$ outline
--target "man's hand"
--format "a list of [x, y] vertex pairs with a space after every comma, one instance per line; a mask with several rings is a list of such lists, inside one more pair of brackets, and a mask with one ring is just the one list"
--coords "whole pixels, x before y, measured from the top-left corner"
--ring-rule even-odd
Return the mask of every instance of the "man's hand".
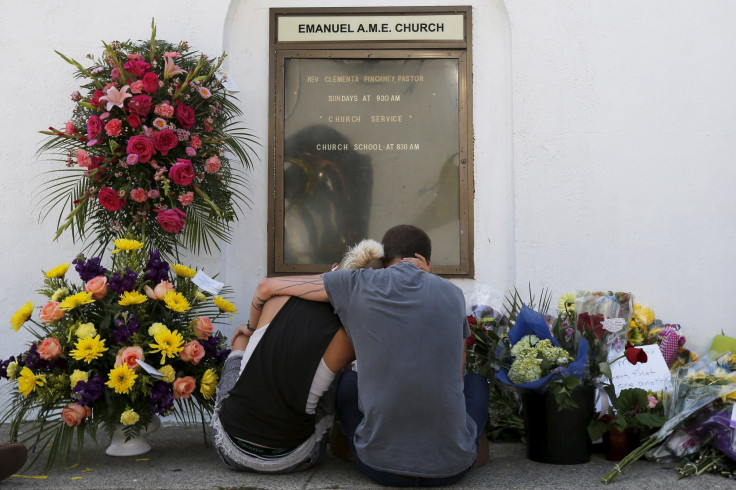
[[415, 252], [415, 257], [411, 258], [403, 258], [402, 261], [406, 261], [411, 263], [422, 270], [429, 273], [430, 271], [430, 267], [431, 261], [429, 262], [421, 255]]

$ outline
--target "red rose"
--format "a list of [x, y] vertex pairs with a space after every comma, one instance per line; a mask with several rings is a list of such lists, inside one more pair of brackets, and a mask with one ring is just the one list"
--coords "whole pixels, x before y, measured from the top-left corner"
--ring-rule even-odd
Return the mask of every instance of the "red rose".
[[178, 104], [175, 109], [175, 116], [180, 126], [186, 129], [189, 129], [193, 127], [195, 123], [195, 113], [193, 108], [184, 104]]
[[133, 113], [130, 113], [127, 118], [128, 123], [132, 128], [136, 129], [140, 128], [141, 124], [141, 122], [140, 118], [137, 114]]
[[87, 138], [90, 140], [95, 139], [99, 135], [102, 130], [102, 123], [99, 117], [93, 114], [88, 120], [87, 125]]
[[152, 157], [156, 152], [154, 142], [148, 137], [141, 135], [137, 135], [130, 138], [126, 150], [127, 154], [138, 154], [138, 161], [142, 163], [146, 163], [150, 161]]
[[158, 75], [152, 72], [149, 72], [144, 75], [142, 79], [144, 91], [151, 93], [155, 93], [159, 88], [159, 82]]
[[128, 103], [128, 110], [142, 117], [148, 115], [151, 111], [153, 107], [152, 101], [150, 96], [146, 95], [137, 95], [132, 97]]
[[96, 181], [100, 181], [102, 177], [102, 171], [100, 168], [101, 164], [104, 162], [104, 158], [100, 157], [92, 157], [91, 162], [87, 168], [86, 175], [90, 176], [93, 171], [97, 170], [93, 177]]
[[162, 211], [158, 211], [157, 221], [164, 231], [171, 233], [178, 233], [183, 229], [185, 222], [186, 214], [177, 208]]
[[176, 164], [171, 167], [168, 175], [177, 185], [186, 186], [190, 185], [195, 175], [191, 161], [184, 159], [178, 159]]
[[99, 90], [95, 90], [93, 95], [91, 99], [90, 100], [90, 104], [100, 107], [100, 103], [99, 98], [107, 94], [104, 92]]
[[642, 348], [637, 348], [630, 344], [626, 345], [625, 355], [628, 361], [633, 365], [635, 365], [640, 362], [642, 363], [646, 363], [648, 359], [646, 352]]
[[128, 72], [132, 74], [138, 78], [141, 78], [147, 72], [151, 70], [151, 65], [145, 61], [137, 60], [133, 60], [125, 63], [123, 67]]
[[468, 315], [467, 318], [468, 323], [471, 329], [474, 329], [476, 326], [477, 328], [477, 320], [474, 315]]
[[98, 200], [101, 206], [111, 212], [120, 210], [126, 203], [126, 201], [120, 198], [117, 192], [112, 189], [108, 187], [103, 187], [98, 194]]
[[179, 140], [173, 130], [165, 129], [154, 135], [153, 140], [155, 147], [160, 153], [161, 155], [166, 156], [169, 151], [177, 146]]
[[595, 338], [600, 339], [603, 335], [604, 330], [602, 324], [604, 320], [604, 316], [601, 314], [597, 314], [591, 315], [585, 312], [578, 315], [577, 328], [580, 331], [591, 331], [592, 329]]

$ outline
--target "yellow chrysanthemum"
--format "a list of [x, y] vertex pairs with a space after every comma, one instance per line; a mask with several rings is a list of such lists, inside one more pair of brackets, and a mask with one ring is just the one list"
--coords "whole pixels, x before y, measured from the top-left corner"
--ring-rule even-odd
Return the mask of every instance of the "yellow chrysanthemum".
[[182, 293], [178, 293], [172, 290], [170, 290], [165, 294], [164, 299], [167, 308], [180, 313], [187, 311], [191, 308], [189, 303]]
[[575, 300], [576, 296], [575, 293], [570, 292], [564, 294], [559, 298], [558, 303], [558, 311], [562, 314], [570, 314], [574, 313], [575, 309]]
[[45, 273], [45, 277], [50, 278], [63, 278], [70, 267], [70, 263], [63, 263], [51, 269]]
[[89, 372], [75, 369], [70, 376], [70, 381], [72, 390], [80, 380], [86, 382], [89, 380]]
[[151, 325], [148, 330], [148, 334], [153, 337], [159, 332], [163, 330], [168, 330], [167, 326], [161, 323], [156, 322]]
[[119, 394], [129, 394], [135, 383], [135, 380], [138, 376], [129, 368], [127, 364], [124, 363], [119, 366], [112, 368], [109, 373], [109, 379], [105, 384]]
[[32, 393], [36, 388], [44, 385], [46, 381], [46, 375], [36, 375], [27, 367], [23, 367], [18, 378], [18, 391], [22, 396], [26, 397]]
[[148, 300], [147, 296], [136, 291], [125, 291], [121, 296], [118, 302], [118, 304], [122, 306], [126, 306], [140, 304]]
[[654, 312], [650, 308], [636, 304], [634, 304], [634, 308], [633, 317], [636, 322], [639, 326], [646, 327], [650, 325], [654, 322], [655, 318]]
[[166, 328], [158, 331], [154, 337], [155, 343], [149, 344], [149, 345], [153, 350], [149, 353], [161, 353], [162, 357], [161, 362], [162, 366], [165, 362], [167, 357], [175, 358], [183, 349], [184, 340], [181, 334], [180, 334], [175, 329], [173, 332]]
[[173, 383], [176, 378], [176, 372], [174, 368], [170, 365], [165, 365], [157, 370], [165, 376], [161, 379], [168, 383]]
[[9, 363], [6, 369], [6, 372], [8, 379], [12, 381], [15, 380], [18, 373], [19, 363], [18, 365], [17, 361], [14, 361]]
[[214, 304], [223, 312], [230, 313], [236, 313], [237, 309], [234, 304], [220, 296], [215, 296], [213, 299]]
[[218, 381], [218, 377], [214, 369], [211, 368], [206, 370], [202, 377], [200, 385], [200, 391], [206, 400], [210, 400], [216, 391], [216, 386]]
[[30, 301], [25, 303], [22, 307], [13, 314], [10, 321], [11, 327], [16, 332], [20, 329], [31, 316], [33, 311], [33, 303]]
[[136, 412], [130, 409], [124, 411], [121, 415], [120, 422], [124, 425], [128, 426], [133, 425], [139, 421], [140, 417]]
[[196, 271], [184, 265], [180, 264], [174, 264], [171, 266], [175, 273], [178, 277], [191, 278], [196, 275]]
[[59, 308], [65, 311], [70, 311], [79, 306], [90, 303], [94, 302], [94, 299], [92, 297], [92, 293], [84, 291], [75, 294], [67, 297], [59, 304]]
[[76, 329], [75, 334], [78, 338], [93, 337], [97, 335], [96, 329], [93, 323], [83, 323]]
[[122, 251], [127, 252], [134, 251], [142, 248], [144, 245], [143, 243], [136, 240], [126, 239], [118, 239], [114, 241], [114, 246], [116, 247], [112, 252], [113, 254], [118, 253]]
[[86, 337], [78, 340], [75, 345], [76, 349], [71, 351], [70, 354], [74, 359], [80, 361], [84, 360], [85, 362], [90, 363], [94, 360], [102, 356], [103, 353], [109, 349], [105, 347], [105, 340], [100, 340], [100, 336], [98, 335], [94, 337]]
[[53, 294], [50, 299], [52, 301], [57, 301], [57, 302], [61, 300], [69, 294], [69, 292], [68, 288], [64, 287], [56, 290]]

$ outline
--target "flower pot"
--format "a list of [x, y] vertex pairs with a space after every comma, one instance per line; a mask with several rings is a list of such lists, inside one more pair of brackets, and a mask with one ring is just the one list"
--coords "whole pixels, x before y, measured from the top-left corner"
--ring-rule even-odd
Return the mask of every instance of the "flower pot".
[[149, 435], [159, 429], [161, 424], [160, 419], [157, 415], [154, 415], [149, 425], [144, 429], [140, 431], [139, 435], [126, 441], [122, 424], [117, 424], [109, 445], [106, 450], [107, 456], [135, 456], [147, 453], [152, 449], [146, 438]]
[[525, 424], [527, 452], [527, 458], [533, 461], [550, 464], [582, 464], [590, 461], [592, 445], [586, 429], [594, 413], [594, 396], [595, 388], [591, 386], [579, 386], [572, 392], [572, 398], [579, 407], [560, 411], [554, 396], [546, 391], [544, 394], [528, 393], [522, 395], [522, 402]]

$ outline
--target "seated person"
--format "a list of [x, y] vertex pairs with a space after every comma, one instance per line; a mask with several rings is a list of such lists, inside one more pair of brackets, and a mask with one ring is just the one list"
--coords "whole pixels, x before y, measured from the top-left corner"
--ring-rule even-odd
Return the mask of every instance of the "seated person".
[[[354, 352], [338, 318], [329, 304], [309, 301], [295, 297], [277, 297], [263, 304], [260, 317], [254, 329], [249, 323], [238, 328], [233, 337], [233, 350], [224, 365], [212, 421], [214, 445], [224, 464], [234, 470], [270, 473], [283, 473], [304, 470], [314, 465], [323, 457], [328, 440], [327, 434], [333, 422], [337, 374], [354, 359]], [[375, 241], [365, 240], [348, 252], [336, 269], [382, 266], [382, 246]]]

